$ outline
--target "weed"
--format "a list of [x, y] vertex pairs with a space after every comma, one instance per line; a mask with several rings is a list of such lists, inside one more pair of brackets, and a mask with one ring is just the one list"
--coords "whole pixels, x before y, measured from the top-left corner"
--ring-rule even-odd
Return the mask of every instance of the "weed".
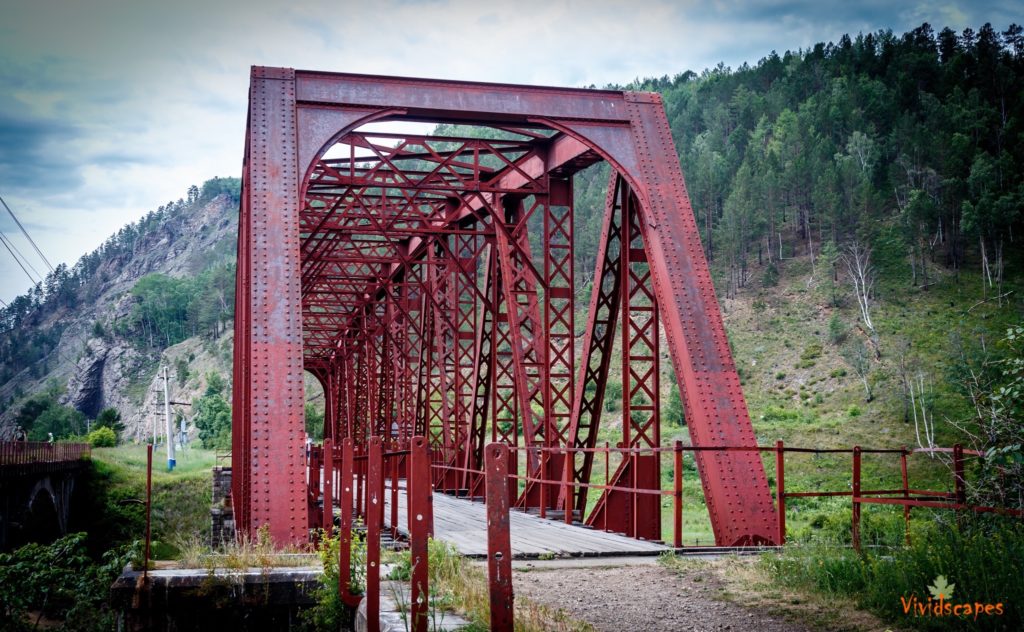
[[788, 547], [782, 555], [765, 555], [761, 562], [781, 584], [805, 589], [824, 594], [855, 598], [859, 606], [866, 608], [891, 621], [921, 629], [944, 629], [952, 622], [945, 618], [907, 616], [900, 601], [915, 596], [922, 601], [928, 600], [927, 588], [940, 574], [957, 587], [957, 602], [1005, 604], [1005, 615], [998, 617], [962, 618], [956, 621], [959, 629], [1021, 629], [1022, 615], [1020, 604], [1024, 602], [1024, 578], [1019, 571], [1019, 560], [1024, 558], [1024, 527], [994, 518], [969, 521], [961, 530], [949, 524], [932, 526], [922, 533], [915, 534], [912, 546], [900, 548], [874, 548], [860, 555], [848, 548], [825, 544], [799, 545]]

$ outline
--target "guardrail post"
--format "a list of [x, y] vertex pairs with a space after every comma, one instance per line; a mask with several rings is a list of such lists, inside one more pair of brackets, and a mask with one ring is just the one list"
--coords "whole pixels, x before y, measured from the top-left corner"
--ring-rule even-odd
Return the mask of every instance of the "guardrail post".
[[325, 438], [323, 442], [323, 497], [322, 526], [325, 538], [331, 538], [333, 530], [333, 492], [334, 470], [334, 456], [333, 443], [330, 438]]
[[675, 548], [682, 548], [682, 507], [683, 463], [682, 442], [678, 440], [674, 444], [674, 464], [673, 468], [674, 476], [673, 497], [674, 539], [673, 544]]
[[432, 531], [432, 478], [430, 454], [425, 437], [413, 437], [411, 441], [407, 477], [407, 510], [409, 521], [411, 573], [411, 632], [423, 632], [427, 631], [429, 590], [428, 541]]
[[568, 525], [572, 525], [574, 514], [573, 504], [572, 500], [573, 496], [570, 491], [571, 472], [574, 468], [574, 457], [570, 447], [566, 446], [564, 450], [563, 468], [562, 496], [565, 500], [564, 507], [564, 523]]
[[[605, 461], [605, 478], [604, 487], [605, 493], [610, 485], [610, 442], [605, 441], [604, 449]], [[608, 511], [602, 512], [603, 520], [602, 528], [604, 531], [608, 531]]]
[[[398, 526], [399, 472], [399, 466], [402, 457], [396, 454], [392, 456], [390, 465], [391, 479], [390, 512], [390, 518], [391, 536], [394, 540], [398, 535]], [[397, 444], [394, 449], [398, 450]]]
[[854, 446], [853, 451], [852, 505], [852, 538], [853, 548], [860, 553], [861, 546], [860, 537], [860, 517], [861, 507], [860, 502], [861, 480], [861, 450], [860, 446]]
[[512, 632], [514, 619], [514, 599], [512, 579], [508, 484], [508, 447], [500, 443], [490, 443], [485, 450], [485, 475], [487, 522], [488, 526], [488, 568], [490, 603], [490, 629], [494, 632]]
[[958, 506], [956, 510], [957, 525], [961, 528], [963, 521], [963, 513], [961, 510], [966, 504], [966, 484], [964, 470], [963, 447], [958, 443], [953, 445], [953, 456], [954, 478], [956, 502]]
[[316, 504], [320, 494], [320, 450], [318, 446], [309, 444], [308, 449], [306, 485], [306, 489], [308, 520], [308, 526], [312, 527], [318, 524], [322, 524], [322, 517], [317, 515], [318, 510]]
[[366, 615], [368, 632], [379, 632], [380, 626], [380, 544], [383, 497], [382, 449], [380, 436], [369, 437], [367, 481], [366, 530], [366, 552], [367, 560], [366, 583]]
[[781, 439], [776, 441], [776, 477], [777, 495], [778, 529], [777, 544], [782, 547], [785, 543], [785, 535], [786, 531], [785, 516], [785, 477], [784, 454], [784, 443]]
[[[547, 476], [547, 472], [548, 452], [542, 449], [538, 449], [539, 476], [538, 477], [539, 482], [540, 504], [539, 514], [542, 519], [547, 518], [546, 509], [548, 492], [546, 480]], [[527, 470], [528, 474], [527, 481], [527, 488], [531, 482], [529, 478], [529, 465], [527, 465]], [[528, 505], [524, 505], [525, 509]]]
[[904, 506], [905, 536], [905, 542], [908, 547], [911, 543], [910, 528], [910, 517], [911, 507], [909, 503], [909, 482], [907, 460], [908, 449], [905, 445], [901, 449], [901, 473], [903, 497], [906, 502]]
[[[364, 517], [364, 474], [366, 466], [366, 460], [362, 459], [358, 464], [354, 466], [355, 478], [355, 515], [358, 517]], [[364, 453], [361, 456], [365, 455], [365, 449], [359, 451]]]
[[342, 601], [351, 606], [358, 606], [359, 596], [351, 593], [351, 554], [354, 499], [354, 456], [352, 439], [346, 436], [341, 443], [341, 459], [339, 475], [340, 482], [339, 491], [339, 503], [340, 507], [339, 526], [339, 593]]
[[963, 446], [958, 443], [953, 445], [953, 458], [955, 482], [956, 503], [962, 505], [966, 504], [966, 488], [964, 472], [964, 467]]

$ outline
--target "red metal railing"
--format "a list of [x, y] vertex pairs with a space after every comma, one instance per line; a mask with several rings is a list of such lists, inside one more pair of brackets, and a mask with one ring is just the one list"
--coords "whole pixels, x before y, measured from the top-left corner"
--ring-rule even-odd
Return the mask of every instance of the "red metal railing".
[[[367, 445], [354, 448], [351, 439], [344, 439], [336, 447], [330, 439], [325, 440], [323, 447], [311, 446], [308, 459], [308, 480], [311, 512], [320, 512], [313, 523], [321, 525], [328, 536], [333, 531], [334, 507], [339, 506], [339, 589], [341, 600], [356, 607], [363, 596], [352, 592], [351, 553], [353, 523], [361, 519], [366, 528], [366, 612], [368, 631], [373, 632], [379, 629], [380, 595], [381, 534], [385, 527], [385, 493], [390, 496], [390, 519], [387, 525], [393, 537], [398, 536], [399, 494], [406, 494], [407, 529], [411, 560], [410, 597], [410, 631], [425, 632], [427, 628], [429, 591], [428, 568], [428, 541], [433, 531], [429, 449], [424, 437], [414, 437], [404, 446], [394, 442], [385, 442], [379, 437], [371, 437]], [[316, 507], [322, 489], [323, 509]]]
[[15, 470], [21, 467], [30, 467], [34, 470], [74, 462], [91, 456], [90, 445], [83, 443], [57, 443], [13, 441], [0, 442], [0, 468], [6, 471]]
[[[677, 548], [683, 547], [683, 469], [685, 454], [701, 452], [745, 452], [774, 453], [776, 469], [775, 493], [779, 527], [776, 543], [785, 543], [786, 500], [794, 498], [825, 497], [850, 497], [853, 510], [851, 533], [853, 547], [860, 549], [860, 520], [862, 504], [883, 504], [903, 506], [908, 542], [910, 511], [912, 506], [1022, 516], [1021, 510], [973, 505], [966, 503], [965, 456], [981, 458], [981, 453], [960, 447], [921, 449], [867, 449], [859, 447], [834, 449], [786, 447], [781, 440], [773, 446], [685, 446], [677, 441], [674, 446], [654, 448], [613, 448], [606, 443], [603, 447], [587, 448], [509, 447], [511, 454], [507, 477], [516, 483], [509, 485], [509, 502], [515, 504], [520, 492], [530, 485], [539, 485], [542, 500], [539, 507], [540, 516], [546, 518], [556, 506], [564, 523], [585, 522], [591, 526], [607, 530], [607, 511], [600, 514], [604, 522], [590, 523], [571, 509], [565, 510], [564, 498], [573, 498], [578, 489], [594, 490], [604, 495], [623, 494], [630, 495], [634, 507], [642, 496], [668, 497], [672, 506], [672, 545]], [[831, 491], [785, 491], [785, 462], [787, 453], [812, 455], [847, 454], [851, 455], [851, 482], [849, 490]], [[910, 487], [907, 463], [908, 456], [922, 453], [944, 453], [952, 455], [953, 491], [924, 490]], [[648, 489], [632, 484], [612, 484], [610, 475], [626, 460], [634, 460], [653, 454], [660, 459], [672, 458], [667, 467], [673, 472], [671, 488]], [[892, 489], [862, 489], [861, 458], [868, 454], [899, 456], [902, 484]], [[475, 479], [483, 480], [486, 472], [453, 465], [453, 460], [438, 453], [433, 457], [434, 479], [438, 491], [449, 492], [480, 488]], [[603, 461], [604, 471], [603, 482], [575, 483], [570, 474], [574, 461], [585, 453], [592, 453], [596, 461]], [[553, 454], [563, 458], [562, 477], [555, 479], [517, 473], [528, 462], [525, 454], [532, 451], [540, 463]], [[456, 471], [469, 481], [468, 487], [457, 490], [448, 487], [448, 481], [459, 478], [447, 474]]]

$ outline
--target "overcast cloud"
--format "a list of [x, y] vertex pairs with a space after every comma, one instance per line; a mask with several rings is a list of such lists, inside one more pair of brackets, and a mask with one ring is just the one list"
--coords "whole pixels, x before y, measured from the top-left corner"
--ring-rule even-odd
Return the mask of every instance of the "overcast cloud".
[[[640, 78], [756, 61], [774, 49], [781, 53], [851, 34], [889, 28], [898, 33], [927, 22], [960, 30], [990, 22], [999, 30], [1024, 21], [1019, 2], [966, 0], [934, 2], [768, 0], [763, 2], [636, 0], [621, 2], [571, 0], [509, 3], [450, 0], [396, 0], [309, 2], [186, 0], [155, 2], [149, 0], [35, 1], [0, 0], [0, 194], [15, 210], [51, 261], [71, 264], [121, 226], [171, 200], [183, 197], [188, 186], [216, 176], [238, 176], [244, 135], [249, 65], [264, 65], [351, 72], [565, 86], [621, 84]], [[28, 280], [5, 250], [0, 250], [0, 299], [7, 301], [28, 288]], [[0, 229], [26, 253], [30, 251], [5, 213], [0, 219]]]

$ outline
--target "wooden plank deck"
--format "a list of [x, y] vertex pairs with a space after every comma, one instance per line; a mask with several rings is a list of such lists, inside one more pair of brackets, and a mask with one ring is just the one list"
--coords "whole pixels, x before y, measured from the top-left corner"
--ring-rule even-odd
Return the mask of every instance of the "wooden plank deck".
[[[616, 534], [542, 518], [514, 509], [510, 512], [510, 530], [513, 557], [519, 559], [543, 556], [582, 557], [656, 555], [672, 549], [658, 543], [642, 541]], [[434, 524], [434, 538], [452, 543], [460, 553], [469, 557], [487, 557], [486, 504], [435, 492], [433, 496]], [[406, 499], [403, 488], [399, 494], [398, 531], [407, 536]], [[384, 519], [390, 526], [390, 492], [386, 490]]]

